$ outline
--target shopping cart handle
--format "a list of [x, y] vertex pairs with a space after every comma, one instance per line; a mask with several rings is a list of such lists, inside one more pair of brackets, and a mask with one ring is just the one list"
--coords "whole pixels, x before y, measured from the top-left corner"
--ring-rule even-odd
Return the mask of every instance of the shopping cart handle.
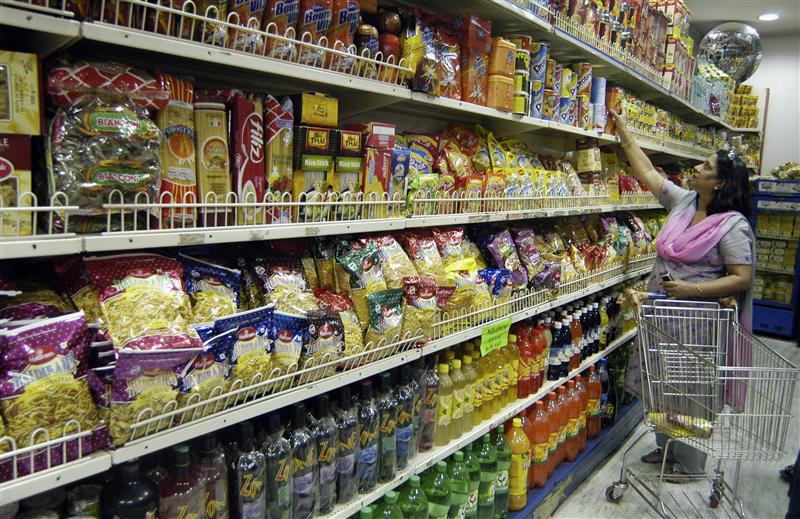
[[654, 300], [659, 299], [666, 299], [670, 297], [668, 294], [661, 292], [647, 292], [647, 295], [648, 299]]

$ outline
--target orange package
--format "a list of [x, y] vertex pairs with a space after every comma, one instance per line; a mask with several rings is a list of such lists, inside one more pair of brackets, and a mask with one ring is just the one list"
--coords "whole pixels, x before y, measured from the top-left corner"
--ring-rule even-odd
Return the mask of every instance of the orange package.
[[[331, 24], [332, 14], [332, 7], [333, 0], [300, 0], [300, 14], [297, 31], [297, 39], [303, 42], [311, 43], [316, 45], [321, 37], [326, 35]], [[302, 64], [315, 64], [320, 63], [324, 58], [325, 52], [320, 49], [306, 45], [299, 45], [299, 62]]]
[[[353, 43], [360, 15], [360, 7], [359, 0], [333, 0], [332, 9], [332, 20], [327, 35], [329, 48], [346, 52]], [[344, 57], [330, 54], [328, 61], [330, 68], [337, 71], [349, 72], [352, 68], [355, 60], [351, 57]]]
[[461, 53], [461, 99], [466, 102], [486, 106], [487, 102], [488, 88], [488, 76], [487, 71], [489, 55], [468, 50]]
[[[263, 31], [272, 34], [294, 38], [294, 34], [286, 32], [291, 28], [296, 32], [299, 15], [299, 0], [267, 0], [263, 23]], [[294, 46], [292, 43], [283, 41], [273, 38], [267, 37], [266, 48], [266, 55], [280, 59], [291, 59], [294, 51]]]
[[[262, 36], [257, 32], [251, 30], [259, 31], [261, 29], [264, 12], [265, 2], [262, 0], [230, 0], [228, 13], [235, 13], [238, 17], [238, 25], [248, 29], [239, 29], [235, 27], [230, 27], [229, 42], [234, 49], [250, 52], [261, 53], [263, 49], [264, 42]], [[235, 17], [230, 20], [234, 24]]]

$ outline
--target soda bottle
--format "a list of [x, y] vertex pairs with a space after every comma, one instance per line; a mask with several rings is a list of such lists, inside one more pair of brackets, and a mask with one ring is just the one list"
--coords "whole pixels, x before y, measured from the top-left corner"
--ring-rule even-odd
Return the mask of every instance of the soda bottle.
[[509, 404], [513, 403], [518, 397], [519, 374], [520, 352], [517, 342], [518, 339], [516, 335], [510, 334], [508, 338], [508, 344], [503, 350], [505, 351], [505, 355], [510, 366], [509, 373], [509, 388], [507, 402]]
[[400, 493], [398, 503], [404, 519], [428, 519], [428, 501], [421, 487], [420, 477], [417, 474], [410, 476], [407, 484]]
[[338, 433], [335, 421], [330, 413], [330, 398], [328, 394], [323, 394], [318, 397], [315, 416], [317, 421], [313, 423], [311, 430], [315, 440], [318, 455], [319, 477], [319, 498], [317, 502], [317, 515], [328, 514], [333, 508], [336, 502], [337, 467]]
[[536, 487], [540, 488], [544, 486], [548, 476], [548, 460], [550, 440], [550, 425], [547, 414], [545, 410], [545, 402], [541, 400], [535, 402], [529, 417], [532, 432], [529, 436], [532, 445], [531, 449], [532, 453], [531, 466], [529, 473], [528, 487], [532, 488]]
[[449, 374], [453, 384], [452, 401], [452, 409], [450, 433], [451, 440], [456, 440], [464, 433], [464, 405], [466, 380], [461, 369], [461, 361], [458, 359], [454, 359]]
[[522, 420], [519, 418], [514, 418], [511, 430], [508, 435], [507, 440], [511, 447], [511, 461], [509, 475], [509, 489], [508, 506], [510, 510], [519, 510], [525, 507], [527, 500], [527, 490], [528, 474], [530, 466], [530, 442], [522, 427]]
[[609, 375], [607, 367], [607, 360], [604, 358], [599, 360], [598, 365], [598, 377], [600, 381], [602, 389], [600, 401], [601, 401], [600, 407], [601, 427], [605, 428], [613, 426], [615, 421], [616, 403], [616, 394], [614, 385], [609, 383]]
[[[491, 402], [492, 394], [490, 377], [491, 373], [487, 369], [487, 363], [485, 355], [474, 358], [474, 363], [478, 378], [476, 389], [476, 405], [481, 404], [475, 409], [480, 413], [477, 417], [476, 422], [481, 422], [487, 419], [488, 416], [491, 416]], [[478, 351], [476, 348], [475, 352], [477, 355]]]
[[445, 358], [445, 362], [449, 367], [451, 370], [453, 367], [453, 361], [455, 358], [455, 350], [451, 348], [444, 351]]
[[477, 517], [480, 519], [494, 519], [495, 503], [495, 487], [497, 479], [497, 455], [489, 434], [483, 436], [478, 457], [481, 472], [478, 499], [478, 504]]
[[579, 397], [575, 389], [575, 384], [574, 380], [569, 380], [566, 385], [565, 397], [567, 402], [568, 418], [567, 433], [565, 445], [565, 456], [567, 460], [571, 462], [575, 460], [580, 449], [580, 442], [579, 438], [578, 427], [580, 412], [580, 404]]
[[451, 490], [450, 508], [448, 514], [448, 518], [465, 518], [469, 491], [470, 482], [468, 469], [464, 463], [464, 453], [461, 451], [456, 451], [453, 455], [451, 460], [448, 464], [448, 476], [450, 480]]
[[318, 496], [317, 491], [319, 477], [318, 456], [316, 446], [313, 436], [306, 426], [305, 406], [301, 403], [294, 406], [293, 428], [288, 439], [292, 447], [294, 472], [293, 477], [293, 515], [294, 519], [313, 517]]
[[337, 472], [337, 503], [348, 503], [356, 494], [356, 453], [358, 445], [358, 421], [357, 414], [351, 403], [351, 392], [349, 386], [345, 386], [338, 392], [338, 404], [335, 417], [338, 443], [336, 464]]
[[419, 448], [420, 453], [430, 450], [433, 446], [437, 428], [438, 408], [440, 381], [436, 371], [433, 367], [433, 356], [429, 356], [427, 360], [428, 368], [425, 372], [425, 376], [421, 387], [424, 392], [424, 397], [422, 405], [422, 415]]
[[580, 374], [575, 377], [575, 388], [579, 398], [580, 405], [579, 409], [580, 411], [578, 427], [579, 431], [579, 446], [581, 451], [585, 448], [587, 435], [586, 425], [588, 401], [588, 391], [584, 379]]
[[[169, 519], [181, 519], [184, 513], [201, 518], [205, 518], [204, 496], [205, 488], [204, 480], [200, 471], [191, 465], [189, 449], [188, 445], [182, 444], [172, 447], [173, 459], [172, 469], [161, 485], [158, 517], [163, 517]], [[234, 502], [238, 493], [232, 496]]]
[[583, 338], [584, 333], [582, 325], [580, 321], [581, 315], [580, 311], [573, 313], [569, 322], [572, 342], [572, 353], [569, 364], [569, 370], [571, 371], [579, 367], [581, 358], [581, 349], [580, 345]]
[[379, 417], [379, 450], [378, 479], [382, 484], [394, 479], [396, 473], [397, 459], [397, 440], [396, 436], [397, 414], [397, 402], [394, 397], [391, 387], [391, 374], [384, 371], [379, 378], [379, 394], [376, 405]]
[[159, 493], [154, 483], [140, 476], [139, 460], [134, 459], [114, 466], [112, 472], [113, 476], [109, 484], [103, 486], [100, 496], [100, 519], [150, 519], [158, 517], [159, 501]]
[[566, 445], [569, 417], [569, 403], [566, 392], [566, 387], [562, 385], [556, 389], [557, 401], [559, 411], [559, 427], [558, 444], [556, 462], [556, 466], [560, 465], [566, 458]]
[[559, 454], [558, 445], [558, 438], [560, 430], [560, 415], [558, 407], [557, 396], [556, 392], [552, 391], [547, 394], [547, 399], [545, 403], [545, 409], [548, 416], [549, 430], [549, 439], [548, 454], [547, 471], [548, 477], [553, 473], [558, 464], [557, 462]]
[[509, 403], [511, 378], [510, 374], [511, 370], [511, 366], [505, 354], [506, 347], [497, 349], [492, 352], [493, 357], [496, 364], [496, 369], [499, 374], [499, 393], [496, 407], [493, 414], [495, 414], [508, 403]]
[[562, 339], [561, 343], [562, 345], [560, 357], [561, 362], [559, 372], [559, 378], [567, 377], [570, 371], [570, 364], [573, 345], [570, 328], [570, 324], [568, 320], [564, 319], [562, 322], [561, 331]]
[[601, 429], [600, 406], [600, 402], [602, 390], [602, 386], [599, 379], [594, 365], [589, 367], [589, 374], [587, 382], [588, 404], [587, 402], [586, 432], [589, 439], [594, 438], [598, 435]]
[[208, 434], [201, 437], [199, 451], [199, 469], [205, 485], [205, 509], [207, 519], [227, 519], [229, 515], [228, 510], [228, 482], [227, 461], [223, 449], [219, 447], [216, 436], [212, 434]]
[[436, 446], [446, 446], [450, 441], [452, 437], [451, 431], [452, 423], [453, 401], [452, 395], [453, 389], [453, 382], [449, 375], [449, 367], [447, 363], [443, 363], [438, 366], [439, 383], [438, 406], [435, 440]]
[[447, 463], [443, 461], [438, 461], [433, 470], [429, 469], [423, 482], [423, 488], [425, 492], [428, 503], [429, 519], [443, 519], [447, 517], [450, 508], [451, 492], [451, 483], [447, 473]]
[[464, 464], [466, 465], [469, 475], [469, 492], [464, 515], [465, 519], [476, 519], [478, 511], [478, 495], [480, 483], [481, 468], [478, 459], [477, 454], [474, 450], [474, 442], [467, 445], [464, 452]]
[[501, 423], [497, 428], [495, 432], [494, 442], [497, 459], [497, 481], [495, 487], [495, 503], [494, 514], [495, 518], [504, 518], [508, 516], [509, 500], [509, 474], [511, 462], [511, 447], [504, 433], [504, 427]]
[[422, 426], [423, 404], [425, 393], [420, 385], [419, 380], [424, 378], [424, 362], [420, 359], [415, 363], [407, 386], [413, 395], [412, 420], [413, 424], [412, 431], [412, 438], [409, 450], [409, 459], [415, 456], [419, 451], [420, 435]]
[[546, 331], [544, 325], [537, 325], [532, 336], [532, 348], [535, 362], [532, 368], [532, 381], [530, 394], [537, 392], [542, 386], [547, 376], [547, 357], [549, 354]]
[[561, 322], [555, 322], [553, 325], [553, 335], [552, 342], [549, 349], [548, 368], [547, 379], [550, 381], [554, 381], [560, 379], [562, 342], [563, 336], [561, 332], [562, 324]]
[[360, 508], [359, 515], [359, 519], [372, 519], [373, 517], [373, 512], [372, 507], [368, 506], [367, 506]]
[[395, 396], [397, 401], [397, 425], [396, 429], [397, 443], [397, 469], [401, 470], [405, 469], [409, 461], [415, 454], [412, 449], [414, 422], [413, 424], [415, 396], [413, 390], [410, 386], [411, 374], [410, 366], [405, 364], [400, 367], [399, 384], [395, 392]]
[[378, 504], [373, 512], [373, 517], [381, 519], [404, 519], [404, 516], [398, 504], [398, 495], [396, 492], [389, 490], [384, 496], [382, 502]]
[[375, 488], [377, 481], [378, 449], [379, 437], [379, 414], [372, 397], [372, 384], [369, 379], [361, 382], [361, 395], [358, 412], [359, 434], [359, 448], [356, 475], [357, 489], [360, 494], [368, 494]]
[[266, 518], [271, 519], [291, 519], [293, 512], [293, 456], [291, 444], [282, 436], [281, 431], [280, 417], [276, 412], [267, 416], [267, 436], [262, 447], [264, 454], [266, 466]]
[[599, 307], [598, 305], [599, 319], [599, 351], [605, 350], [607, 343], [607, 335], [609, 323], [609, 316], [607, 312], [607, 307], [609, 300], [608, 296], [602, 298]]
[[470, 431], [479, 420], [477, 419], [476, 404], [476, 396], [477, 374], [473, 364], [471, 355], [464, 355], [463, 359], [462, 370], [466, 383], [465, 387], [464, 408], [464, 432]]

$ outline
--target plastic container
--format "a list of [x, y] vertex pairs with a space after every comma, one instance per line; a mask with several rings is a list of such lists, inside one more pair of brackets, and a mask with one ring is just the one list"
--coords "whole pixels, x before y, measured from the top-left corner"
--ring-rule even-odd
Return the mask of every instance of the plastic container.
[[489, 61], [489, 70], [490, 80], [492, 75], [502, 75], [509, 78], [513, 76], [515, 70], [516, 56], [516, 45], [512, 42], [501, 37], [494, 37], [492, 44]]
[[513, 107], [514, 82], [512, 78], [501, 75], [490, 75], [488, 81], [488, 85], [487, 106], [505, 111], [511, 111]]

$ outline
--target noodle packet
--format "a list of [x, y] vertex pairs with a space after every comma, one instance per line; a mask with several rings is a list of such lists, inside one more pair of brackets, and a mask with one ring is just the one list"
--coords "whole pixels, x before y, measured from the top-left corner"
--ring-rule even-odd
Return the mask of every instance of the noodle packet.
[[13, 295], [0, 297], [0, 320], [12, 320], [12, 321], [54, 317], [75, 311], [73, 306], [52, 289], [42, 286], [34, 286], [29, 289], [25, 288], [21, 291], [15, 291]]
[[[232, 329], [213, 337], [204, 343], [202, 351], [196, 355], [194, 359], [187, 363], [179, 375], [179, 387], [178, 404], [181, 409], [188, 405], [207, 401], [209, 398], [219, 396], [227, 390], [227, 379], [229, 372], [228, 356], [232, 350], [231, 346], [236, 336], [237, 330]], [[195, 408], [184, 413], [181, 418], [182, 422], [200, 418], [209, 414], [222, 410], [223, 400], [218, 400], [213, 403]]]
[[417, 272], [413, 264], [406, 253], [392, 235], [387, 234], [376, 237], [374, 241], [377, 247], [387, 288], [402, 288], [404, 285], [404, 278], [408, 276], [416, 276]]
[[282, 375], [297, 367], [302, 350], [305, 335], [308, 324], [305, 316], [296, 315], [280, 312], [275, 312], [270, 334], [274, 350], [273, 367], [279, 369]]
[[[110, 432], [113, 445], [120, 446], [130, 440], [140, 437], [144, 431], [151, 431], [154, 425], [143, 426], [134, 431], [132, 428], [144, 411], [148, 410], [154, 415], [161, 414], [167, 405], [177, 400], [178, 394], [178, 372], [201, 350], [197, 348], [153, 350], [136, 350], [124, 348], [119, 349], [112, 382]], [[170, 426], [173, 418], [165, 418], [157, 423], [157, 428], [162, 429]]]
[[362, 326], [354, 310], [352, 301], [345, 295], [335, 294], [326, 290], [320, 290], [315, 292], [320, 308], [337, 314], [342, 323], [343, 329], [343, 356], [348, 357], [362, 353], [364, 348]]
[[432, 278], [436, 281], [437, 285], [447, 285], [447, 281], [441, 256], [435, 240], [432, 235], [425, 232], [406, 232], [399, 235], [400, 240], [404, 243], [404, 246], [419, 276]]
[[278, 258], [270, 260], [258, 257], [254, 262], [254, 271], [261, 281], [263, 289], [265, 303], [271, 303], [275, 305], [275, 310], [293, 313], [303, 313], [310, 310], [318, 309], [317, 305], [309, 286], [303, 266], [298, 260], [289, 258]]
[[264, 381], [271, 375], [271, 371], [273, 347], [270, 339], [270, 331], [273, 319], [273, 306], [269, 305], [264, 307], [220, 318], [214, 322], [214, 337], [232, 330], [234, 334], [227, 343], [229, 349], [227, 353], [231, 380], [241, 380], [246, 387]]
[[[301, 366], [305, 368], [335, 361], [340, 358], [344, 350], [344, 325], [338, 313], [326, 310], [316, 310], [307, 313], [307, 326], [302, 348], [300, 360]], [[322, 376], [332, 376], [336, 370], [336, 364], [324, 368]]]
[[463, 245], [465, 235], [463, 227], [454, 227], [447, 229], [433, 228], [432, 233], [444, 264], [445, 270], [449, 270], [449, 264], [464, 258], [468, 255]]
[[445, 135], [456, 142], [463, 152], [469, 157], [473, 156], [477, 153], [480, 142], [480, 137], [473, 132], [456, 123], [450, 122], [445, 130]]
[[334, 289], [336, 285], [335, 276], [335, 248], [333, 243], [329, 239], [322, 238], [314, 240], [314, 260], [318, 284], [318, 288], [330, 290]]
[[345, 252], [341, 259], [342, 266], [351, 276], [350, 281], [351, 293], [357, 315], [362, 324], [370, 323], [370, 315], [369, 304], [367, 300], [368, 296], [376, 292], [386, 290], [387, 288], [381, 265], [379, 253], [375, 244], [370, 242], [363, 246], [358, 242], [352, 242], [353, 247], [349, 252]]
[[241, 283], [239, 289], [239, 298], [241, 309], [252, 309], [257, 308], [263, 305], [264, 297], [260, 287], [260, 280], [252, 267], [244, 257], [237, 257], [235, 261], [236, 266], [241, 273]]
[[493, 235], [489, 235], [485, 247], [494, 260], [497, 267], [504, 268], [512, 272], [514, 284], [517, 289], [526, 287], [528, 283], [528, 275], [520, 260], [513, 240], [508, 230], [503, 230]]
[[433, 324], [437, 321], [439, 312], [437, 297], [437, 288], [436, 281], [432, 278], [413, 276], [404, 278], [403, 294], [404, 298], [403, 321], [401, 335], [403, 339], [415, 336], [422, 332], [424, 343], [432, 339]]
[[[370, 317], [370, 325], [367, 331], [365, 342], [373, 348], [379, 347], [379, 343], [384, 340], [384, 345], [393, 341], [401, 332], [403, 319], [402, 300], [403, 291], [399, 289], [388, 289], [367, 295]], [[384, 357], [387, 352], [379, 353], [378, 358]]]
[[240, 309], [239, 289], [241, 282], [241, 272], [236, 269], [231, 269], [195, 258], [181, 253], [179, 256], [182, 261], [184, 269], [183, 273], [185, 286], [193, 304], [194, 322], [199, 323], [210, 322], [217, 318], [236, 313]]
[[93, 285], [86, 272], [82, 257], [78, 255], [65, 257], [61, 257], [52, 261], [53, 268], [59, 277], [62, 285], [76, 307], [84, 312], [89, 323], [102, 322], [102, 315], [97, 287]]

